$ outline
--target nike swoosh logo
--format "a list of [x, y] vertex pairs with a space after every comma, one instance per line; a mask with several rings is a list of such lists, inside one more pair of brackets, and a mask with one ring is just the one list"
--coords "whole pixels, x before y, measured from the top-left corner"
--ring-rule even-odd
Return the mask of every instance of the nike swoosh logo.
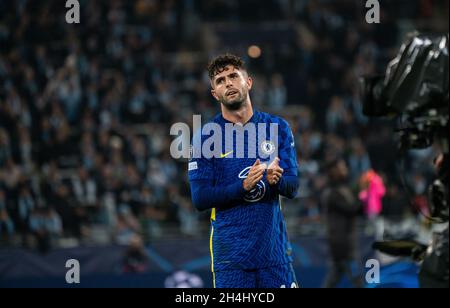
[[220, 158], [224, 158], [228, 156], [234, 152], [235, 151], [230, 151], [230, 152], [223, 154], [220, 155]]

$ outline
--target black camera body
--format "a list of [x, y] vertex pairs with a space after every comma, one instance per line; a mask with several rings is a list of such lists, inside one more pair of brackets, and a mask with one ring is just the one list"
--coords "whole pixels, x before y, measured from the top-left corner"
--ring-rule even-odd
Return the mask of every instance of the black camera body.
[[399, 116], [406, 127], [399, 128], [402, 134], [401, 143], [401, 149], [425, 148], [431, 146], [434, 141], [438, 141], [442, 143], [447, 154], [448, 152], [448, 144], [447, 133], [449, 113], [449, 80], [448, 35], [423, 35], [413, 32], [402, 46], [397, 56], [389, 64], [384, 76], [362, 78], [363, 113], [368, 117]]
[[[420, 34], [416, 32], [410, 34], [401, 47], [396, 57], [389, 64], [384, 76], [368, 77], [361, 79], [361, 87], [363, 103], [363, 113], [369, 117], [379, 117], [392, 116], [399, 119], [400, 126], [397, 130], [400, 134], [400, 142], [399, 146], [401, 153], [411, 149], [427, 148], [437, 141], [441, 146], [444, 153], [438, 176], [429, 189], [430, 212], [433, 220], [440, 222], [448, 222], [449, 209], [448, 200], [448, 159], [449, 151], [447, 134], [448, 130], [449, 110], [449, 64], [448, 49], [449, 35], [427, 34]], [[448, 225], [446, 230], [435, 234], [431, 246], [420, 245], [414, 242], [406, 243], [402, 241], [380, 242], [374, 243], [373, 247], [388, 254], [418, 257], [423, 260], [419, 275], [419, 280], [421, 287], [449, 287], [449, 260]]]

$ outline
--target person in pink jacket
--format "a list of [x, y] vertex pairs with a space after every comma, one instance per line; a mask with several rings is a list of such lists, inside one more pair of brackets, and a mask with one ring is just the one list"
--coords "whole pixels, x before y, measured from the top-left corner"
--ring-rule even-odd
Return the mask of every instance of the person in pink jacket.
[[363, 189], [359, 194], [359, 199], [364, 203], [364, 209], [365, 213], [370, 220], [376, 217], [381, 213], [382, 209], [382, 198], [384, 197], [386, 190], [381, 176], [377, 174], [374, 170], [369, 170], [361, 176], [361, 185]]

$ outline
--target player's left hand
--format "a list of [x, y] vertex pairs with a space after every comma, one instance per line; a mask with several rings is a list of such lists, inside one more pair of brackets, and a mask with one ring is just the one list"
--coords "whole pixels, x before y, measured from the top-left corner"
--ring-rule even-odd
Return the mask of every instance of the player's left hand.
[[279, 162], [280, 160], [277, 156], [272, 163], [270, 163], [267, 169], [267, 174], [266, 178], [269, 184], [271, 185], [275, 185], [279, 182], [284, 171], [279, 165]]

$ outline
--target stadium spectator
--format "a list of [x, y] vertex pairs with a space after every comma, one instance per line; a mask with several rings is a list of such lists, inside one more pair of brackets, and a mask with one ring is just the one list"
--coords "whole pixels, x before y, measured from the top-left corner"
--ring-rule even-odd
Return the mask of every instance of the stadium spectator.
[[[363, 287], [361, 271], [360, 270], [361, 266], [358, 261], [356, 223], [356, 218], [361, 211], [361, 207], [356, 197], [348, 186], [347, 182], [348, 176], [348, 169], [344, 160], [338, 158], [326, 163], [325, 168], [328, 172], [330, 181], [329, 186], [324, 192], [322, 201], [325, 208], [328, 238], [331, 261], [331, 268], [324, 282], [324, 287], [329, 288], [337, 286], [343, 276], [346, 275], [351, 281], [354, 287]], [[356, 262], [357, 274], [353, 273], [351, 267], [351, 262]]]

